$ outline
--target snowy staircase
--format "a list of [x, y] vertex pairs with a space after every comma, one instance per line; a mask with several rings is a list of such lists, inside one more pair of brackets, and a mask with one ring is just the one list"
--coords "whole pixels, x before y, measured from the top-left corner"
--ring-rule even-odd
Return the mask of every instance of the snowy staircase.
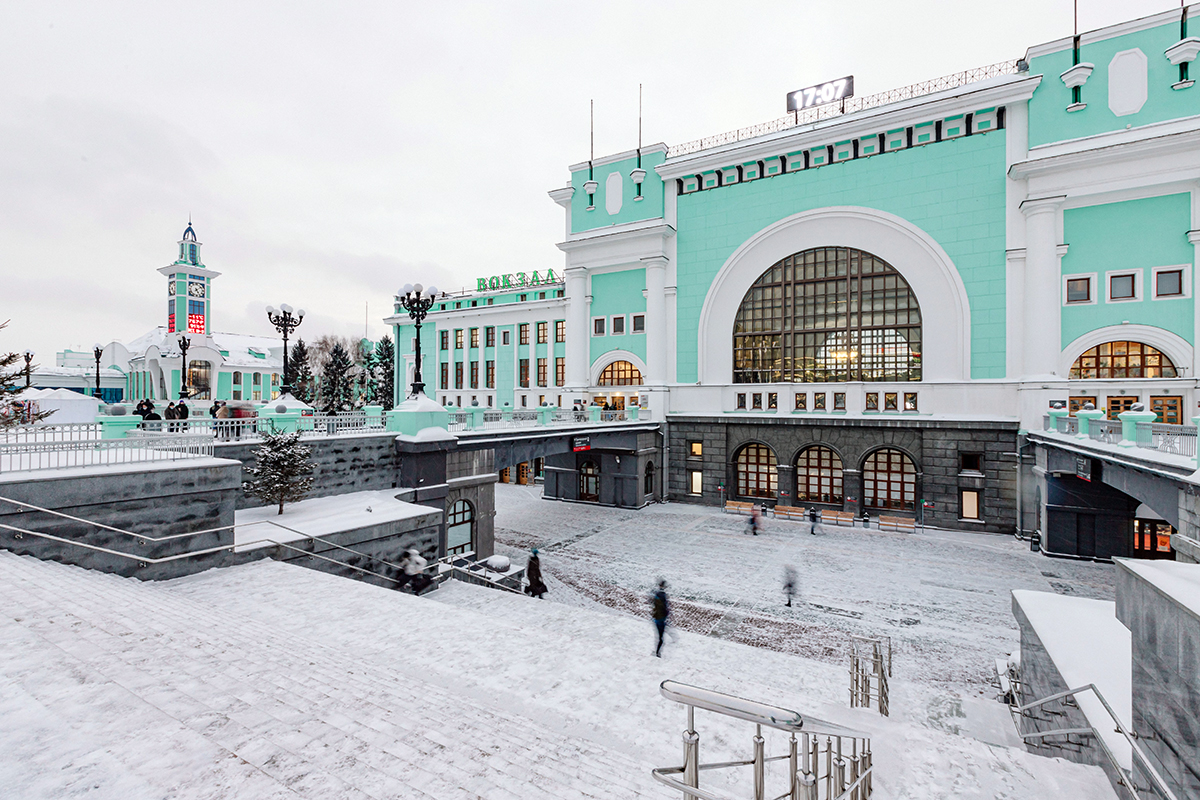
[[[359, 652], [349, 656], [318, 638], [256, 621], [253, 606], [239, 609], [237, 596], [220, 606], [192, 599], [168, 585], [151, 584], [0, 552], [0, 781], [5, 797], [50, 798], [97, 792], [94, 796], [152, 798], [252, 797], [257, 798], [485, 798], [489, 800], [663, 797], [663, 790], [651, 784], [647, 764], [620, 749], [542, 726], [538, 721], [467, 696]], [[427, 601], [334, 580], [336, 590], [376, 601], [362, 606], [361, 614], [379, 613], [379, 603], [420, 604]]]

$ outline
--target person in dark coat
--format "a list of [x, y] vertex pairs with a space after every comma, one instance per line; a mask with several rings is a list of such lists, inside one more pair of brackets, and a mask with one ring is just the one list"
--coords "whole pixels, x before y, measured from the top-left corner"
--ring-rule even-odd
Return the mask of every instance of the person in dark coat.
[[528, 583], [525, 591], [533, 597], [541, 599], [548, 590], [543, 580], [541, 570], [539, 557], [537, 548], [532, 548], [530, 556], [528, 560], [525, 572]]
[[818, 513], [815, 506], [809, 508], [809, 517], [811, 524], [810, 534], [816, 535], [816, 529], [818, 518]]
[[651, 595], [652, 619], [656, 628], [657, 638], [655, 656], [660, 657], [670, 612], [666, 590], [667, 584], [665, 580], [659, 579], [657, 590]]
[[760, 508], [757, 504], [752, 506], [750, 515], [748, 521], [748, 528], [753, 535], [757, 535], [762, 528], [763, 522], [762, 512]]
[[[156, 411], [153, 403], [146, 400], [145, 413], [143, 417], [144, 422], [161, 422], [163, 418]], [[154, 426], [156, 429], [162, 426]]]
[[213, 403], [209, 410], [210, 418], [216, 419], [221, 403], [215, 399]]
[[791, 565], [787, 565], [784, 571], [784, 586], [783, 584], [784, 593], [787, 599], [786, 606], [791, 608], [793, 598], [796, 592], [797, 580], [797, 574], [795, 569]]

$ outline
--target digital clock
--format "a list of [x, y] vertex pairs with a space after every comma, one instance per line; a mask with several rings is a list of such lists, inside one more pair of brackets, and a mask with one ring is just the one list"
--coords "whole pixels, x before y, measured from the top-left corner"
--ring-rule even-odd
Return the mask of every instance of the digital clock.
[[791, 112], [839, 101], [849, 97], [853, 96], [854, 82], [853, 75], [791, 92], [787, 96], [787, 110]]

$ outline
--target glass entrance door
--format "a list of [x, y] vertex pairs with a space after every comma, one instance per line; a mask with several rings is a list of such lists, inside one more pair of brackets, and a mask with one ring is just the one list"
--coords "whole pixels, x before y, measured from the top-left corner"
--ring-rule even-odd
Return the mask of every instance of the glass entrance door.
[[1174, 559], [1174, 552], [1171, 546], [1171, 536], [1176, 530], [1166, 521], [1135, 518], [1134, 523], [1134, 538], [1132, 552], [1133, 557], [1155, 559]]

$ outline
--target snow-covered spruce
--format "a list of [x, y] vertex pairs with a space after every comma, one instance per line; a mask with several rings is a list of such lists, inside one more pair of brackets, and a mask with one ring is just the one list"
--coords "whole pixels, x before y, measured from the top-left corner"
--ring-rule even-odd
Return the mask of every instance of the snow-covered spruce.
[[264, 443], [255, 451], [255, 465], [245, 469], [253, 478], [243, 484], [245, 491], [269, 504], [278, 504], [278, 514], [283, 514], [284, 503], [303, 500], [311, 488], [313, 468], [310, 448], [301, 443], [299, 433], [263, 433]]

